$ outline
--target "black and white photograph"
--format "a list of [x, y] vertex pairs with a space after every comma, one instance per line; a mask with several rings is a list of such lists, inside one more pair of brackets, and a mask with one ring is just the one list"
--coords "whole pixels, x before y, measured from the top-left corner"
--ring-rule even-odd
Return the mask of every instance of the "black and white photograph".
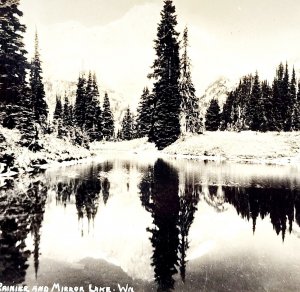
[[300, 291], [300, 1], [294, 0], [0, 0], [0, 292], [288, 292]]

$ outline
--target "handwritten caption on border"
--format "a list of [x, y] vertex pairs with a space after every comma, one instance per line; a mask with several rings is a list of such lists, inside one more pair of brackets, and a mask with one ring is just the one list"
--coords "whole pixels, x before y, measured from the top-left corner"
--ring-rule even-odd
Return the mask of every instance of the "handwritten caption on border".
[[19, 285], [13, 286], [7, 285], [7, 286], [2, 283], [0, 283], [0, 292], [135, 292], [133, 288], [127, 284], [126, 285], [126, 286], [118, 284], [117, 285], [117, 289], [110, 287], [103, 287], [95, 286], [91, 284], [89, 284], [88, 289], [83, 288], [85, 287], [79, 286], [73, 286], [75, 287], [61, 285], [58, 283], [53, 283], [52, 287], [46, 286], [33, 286], [31, 289], [29, 286], [23, 285], [25, 286]]

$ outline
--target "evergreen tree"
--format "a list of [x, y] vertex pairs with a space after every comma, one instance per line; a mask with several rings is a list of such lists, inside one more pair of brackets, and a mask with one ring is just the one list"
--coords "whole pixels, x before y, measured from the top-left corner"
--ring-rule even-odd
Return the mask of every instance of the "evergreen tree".
[[261, 83], [261, 97], [265, 114], [265, 130], [267, 130], [271, 131], [275, 130], [274, 125], [274, 111], [273, 102], [272, 89], [266, 80]]
[[188, 30], [186, 26], [183, 35], [183, 54], [181, 60], [181, 78], [180, 83], [181, 105], [181, 131], [184, 132], [199, 133], [202, 127], [201, 122], [199, 115], [199, 100], [195, 94], [195, 88], [191, 78], [191, 66], [190, 59], [187, 52], [188, 44]]
[[299, 131], [300, 129], [300, 81], [298, 84], [298, 89], [297, 96], [296, 100], [294, 104], [293, 119], [293, 129], [297, 131]]
[[134, 124], [133, 117], [130, 111], [130, 108], [128, 107], [122, 121], [121, 128], [121, 138], [124, 140], [129, 140], [133, 139], [134, 135]]
[[93, 135], [93, 131], [95, 115], [95, 107], [93, 93], [93, 82], [91, 72], [89, 72], [86, 88], [86, 103], [85, 107], [86, 107], [85, 113], [84, 128], [90, 137]]
[[284, 117], [283, 113], [284, 103], [283, 99], [284, 93], [283, 85], [284, 81], [284, 67], [282, 63], [281, 63], [276, 71], [276, 77], [274, 78], [272, 92], [273, 90], [273, 104], [274, 124], [274, 129], [279, 131], [283, 130], [284, 124]]
[[42, 71], [39, 51], [38, 40], [38, 36], [36, 31], [35, 38], [35, 51], [34, 56], [31, 62], [30, 71], [30, 85], [31, 89], [33, 106], [35, 117], [36, 122], [40, 124], [45, 126], [48, 114], [48, 107], [45, 98], [45, 93], [43, 81], [42, 76]]
[[233, 105], [235, 97], [235, 95], [233, 91], [232, 91], [228, 93], [228, 96], [224, 105], [223, 108], [221, 119], [221, 130], [229, 130], [233, 122], [232, 113], [233, 109]]
[[150, 93], [148, 88], [147, 87], [143, 90], [137, 111], [136, 127], [137, 133], [137, 137], [141, 137], [148, 136], [151, 126], [151, 119], [153, 111], [153, 97]]
[[86, 104], [86, 80], [84, 75], [83, 74], [79, 76], [77, 86], [76, 97], [74, 109], [74, 119], [76, 124], [79, 128], [83, 129], [84, 124], [85, 120]]
[[62, 118], [64, 123], [65, 128], [66, 127], [70, 127], [72, 124], [70, 112], [70, 106], [68, 97], [66, 93], [65, 92], [64, 103]]
[[103, 117], [102, 115], [103, 122], [103, 126], [102, 130], [103, 136], [105, 140], [108, 140], [112, 138], [114, 134], [114, 121], [112, 112], [110, 108], [110, 103], [109, 98], [107, 93], [105, 93], [105, 95], [103, 105]]
[[161, 20], [158, 26], [157, 34], [157, 38], [155, 41], [156, 58], [152, 67], [153, 71], [148, 77], [155, 79], [153, 92], [154, 94], [154, 108], [151, 129], [149, 135], [149, 140], [155, 142], [158, 149], [162, 149], [171, 144], [177, 139], [180, 134], [180, 106], [181, 102], [179, 88], [180, 69], [179, 48], [178, 37], [179, 33], [175, 29], [177, 22], [175, 12], [175, 7], [171, 0], [165, 0], [163, 9], [161, 13]]
[[205, 118], [205, 126], [206, 130], [211, 131], [216, 131], [219, 129], [220, 125], [220, 108], [216, 99], [212, 99], [206, 113]]
[[292, 122], [291, 120], [293, 103], [292, 102], [290, 87], [291, 85], [289, 79], [289, 77], [288, 64], [286, 63], [284, 76], [282, 86], [283, 91], [282, 102], [283, 100], [282, 106], [283, 128], [284, 131], [289, 131], [291, 130]]
[[31, 93], [26, 80], [26, 69], [30, 68], [25, 56], [27, 52], [24, 48], [23, 37], [23, 33], [25, 33], [26, 27], [20, 23], [19, 19], [23, 14], [18, 7], [21, 1], [17, 0], [2, 0], [0, 3], [0, 74], [0, 114], [1, 121], [4, 127], [13, 128], [18, 128], [22, 134], [20, 144], [24, 146], [29, 146], [36, 136], [35, 130], [33, 110], [33, 106], [31, 98]]
[[24, 15], [18, 8], [20, 1], [18, 0], [1, 0], [0, 5], [0, 45], [1, 43], [0, 52], [0, 103], [16, 105], [16, 104], [20, 104], [24, 91], [24, 87], [26, 87], [26, 71], [29, 67], [25, 56], [27, 52], [24, 48], [23, 37], [23, 33], [25, 33], [26, 27], [20, 23], [19, 18]]
[[99, 100], [99, 91], [97, 82], [96, 77], [96, 76], [94, 73], [93, 80], [93, 103], [95, 107], [94, 116], [94, 123], [93, 127], [94, 131], [93, 140], [97, 140], [98, 141], [102, 140], [103, 136], [102, 129], [102, 112]]
[[237, 91], [237, 98], [234, 106], [235, 112], [234, 114], [236, 119], [233, 128], [239, 131], [247, 129], [249, 127], [247, 124], [247, 111], [249, 111], [249, 104], [251, 97], [253, 82], [253, 77], [250, 73], [250, 75], [246, 76], [243, 77], [241, 81], [240, 85]]
[[297, 101], [297, 89], [295, 69], [293, 68], [292, 72], [292, 76], [290, 84], [290, 88], [289, 95], [290, 102], [288, 115], [287, 124], [287, 128], [290, 130], [292, 130], [294, 125], [294, 121], [293, 123], [294, 117], [294, 113], [295, 105]]
[[59, 119], [62, 119], [63, 115], [63, 110], [62, 105], [61, 98], [60, 96], [56, 96], [56, 104], [53, 117], [53, 120], [56, 121]]
[[266, 130], [265, 127], [264, 109], [261, 96], [261, 88], [259, 79], [258, 72], [255, 73], [253, 85], [249, 102], [247, 109], [247, 118], [246, 116], [247, 123], [249, 127], [252, 131]]

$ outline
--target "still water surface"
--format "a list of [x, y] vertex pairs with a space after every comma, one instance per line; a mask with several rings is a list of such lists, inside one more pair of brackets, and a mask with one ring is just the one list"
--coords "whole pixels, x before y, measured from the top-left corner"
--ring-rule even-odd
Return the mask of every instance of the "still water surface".
[[44, 175], [7, 181], [6, 186], [0, 190], [0, 283], [11, 284], [42, 285], [52, 287], [54, 283], [73, 287], [82, 285], [87, 292], [89, 284], [100, 287], [110, 287], [112, 291], [119, 291], [119, 286], [132, 287], [134, 291], [222, 291], [300, 291], [300, 169], [290, 166], [270, 166], [172, 160], [145, 161], [137, 157], [129, 159], [109, 159], [102, 163], [49, 170]]

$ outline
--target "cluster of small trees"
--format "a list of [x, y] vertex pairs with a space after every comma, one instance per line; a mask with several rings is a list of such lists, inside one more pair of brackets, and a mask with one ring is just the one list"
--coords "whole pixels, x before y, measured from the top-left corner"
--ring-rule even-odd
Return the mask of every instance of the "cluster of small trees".
[[300, 130], [300, 82], [297, 87], [295, 72], [294, 68], [290, 79], [287, 63], [285, 66], [281, 63], [276, 70], [276, 74], [271, 87], [267, 81], [260, 81], [259, 74], [245, 76], [241, 79], [239, 84], [236, 89], [228, 93], [228, 97], [223, 107], [223, 111], [220, 113], [220, 108], [216, 100], [212, 100], [206, 114], [206, 118], [205, 125], [207, 130], [215, 131], [219, 129], [222, 130], [233, 130], [238, 131], [245, 130], [262, 131], [260, 132], [271, 131], [285, 131]]
[[62, 105], [61, 97], [56, 97], [56, 104], [53, 119], [53, 123], [59, 137], [69, 136], [74, 141], [79, 144], [84, 144], [95, 141], [108, 140], [114, 137], [114, 121], [112, 111], [111, 111], [109, 98], [107, 93], [105, 93], [103, 105], [102, 109], [100, 103], [100, 98], [96, 76], [90, 72], [87, 77], [83, 74], [80, 75], [78, 80], [77, 87], [75, 105], [70, 104], [66, 94], [64, 98], [64, 104]]

